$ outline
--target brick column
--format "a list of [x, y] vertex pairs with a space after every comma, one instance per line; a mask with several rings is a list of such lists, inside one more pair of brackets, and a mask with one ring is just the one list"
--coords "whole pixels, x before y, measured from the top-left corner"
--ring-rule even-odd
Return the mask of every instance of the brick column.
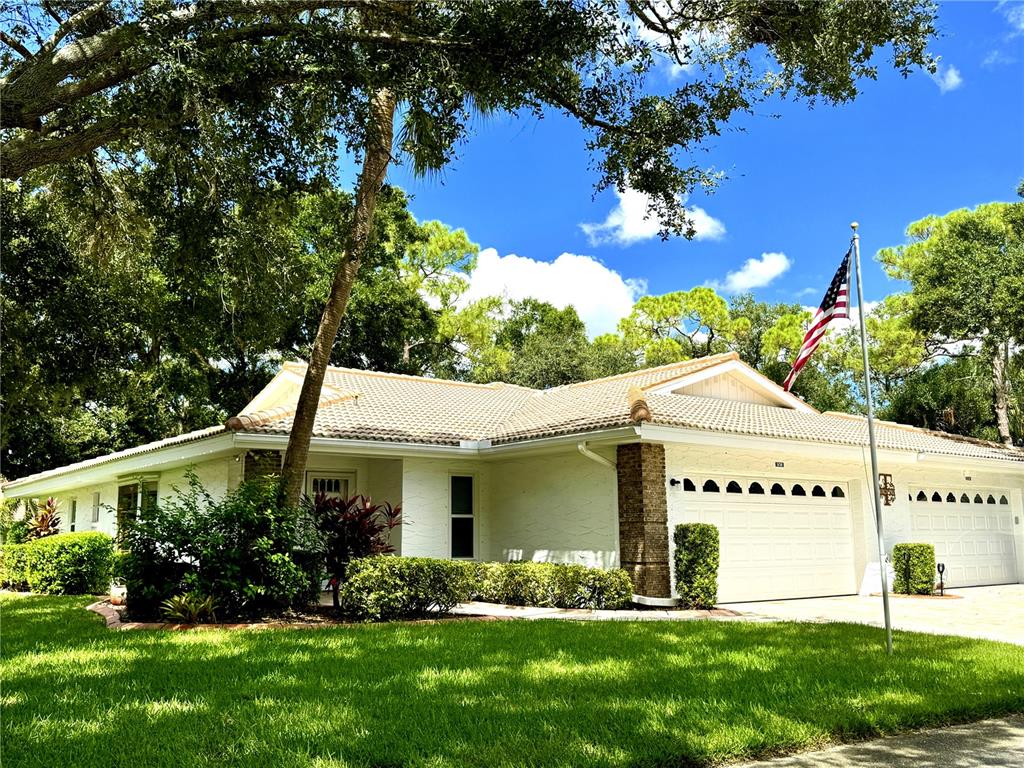
[[281, 472], [281, 452], [274, 450], [250, 450], [244, 455], [243, 474], [243, 480], [251, 480], [258, 477], [272, 475], [279, 476]]
[[635, 593], [643, 596], [665, 598], [670, 597], [669, 554], [664, 447], [659, 444], [636, 443], [617, 446], [617, 470], [620, 560], [622, 565], [631, 575]]

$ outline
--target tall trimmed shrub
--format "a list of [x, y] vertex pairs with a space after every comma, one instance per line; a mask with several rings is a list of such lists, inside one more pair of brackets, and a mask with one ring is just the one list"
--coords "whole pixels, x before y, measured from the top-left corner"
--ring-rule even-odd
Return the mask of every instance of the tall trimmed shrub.
[[899, 543], [893, 546], [893, 566], [895, 573], [893, 589], [895, 593], [928, 595], [933, 593], [935, 583], [936, 565], [934, 545], [926, 543]]
[[683, 606], [692, 609], [711, 609], [717, 601], [717, 580], [720, 553], [719, 544], [719, 531], [715, 525], [702, 523], [685, 523], [676, 526], [674, 533], [675, 552], [674, 563], [676, 582], [676, 588]]
[[109, 590], [114, 550], [112, 537], [100, 532], [78, 532], [52, 535], [19, 545], [7, 545], [3, 547], [0, 568], [0, 579], [5, 587], [45, 594], [104, 594]]

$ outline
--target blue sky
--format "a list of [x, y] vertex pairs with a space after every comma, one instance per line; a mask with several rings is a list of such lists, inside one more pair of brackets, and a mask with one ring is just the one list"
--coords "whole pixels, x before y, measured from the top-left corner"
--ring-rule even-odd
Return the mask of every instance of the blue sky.
[[[877, 248], [902, 242], [905, 225], [923, 216], [994, 200], [1010, 200], [1024, 172], [1024, 3], [963, 2], [940, 5], [940, 37], [931, 48], [942, 60], [937, 78], [922, 71], [905, 80], [883, 64], [878, 81], [863, 83], [862, 95], [850, 105], [810, 109], [800, 101], [761, 108], [758, 115], [743, 118], [726, 134], [707, 146], [706, 161], [729, 174], [716, 194], [687, 201], [703, 210], [703, 240], [660, 240], [632, 213], [636, 200], [628, 200], [616, 219], [617, 195], [611, 190], [593, 198], [594, 174], [589, 170], [583, 132], [574, 122], [554, 114], [543, 120], [504, 118], [480, 120], [457, 161], [439, 177], [419, 180], [399, 166], [389, 179], [412, 194], [411, 208], [418, 219], [437, 219], [462, 228], [486, 251], [472, 288], [478, 295], [503, 290], [515, 299], [526, 293], [560, 304], [574, 303], [594, 333], [609, 330], [638, 292], [663, 293], [709, 283], [727, 288], [750, 285], [758, 299], [817, 304], [845, 249], [852, 219], [861, 222], [866, 300], [876, 300], [897, 289], [872, 260]], [[588, 236], [581, 224], [609, 224]]]

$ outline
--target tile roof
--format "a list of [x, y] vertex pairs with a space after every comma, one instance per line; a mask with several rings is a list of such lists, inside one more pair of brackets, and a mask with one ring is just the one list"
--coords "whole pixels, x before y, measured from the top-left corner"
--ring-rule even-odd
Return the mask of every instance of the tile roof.
[[[332, 389], [331, 396], [321, 402], [313, 432], [320, 437], [450, 445], [457, 445], [462, 441], [490, 440], [494, 445], [634, 425], [631, 411], [638, 387], [643, 392], [652, 424], [738, 434], [848, 445], [867, 445], [866, 421], [847, 414], [803, 412], [781, 407], [689, 395], [649, 393], [652, 388], [738, 358], [733, 352], [540, 391], [503, 383], [477, 384], [330, 367], [325, 382]], [[878, 443], [881, 448], [976, 458], [1024, 461], [1024, 452], [991, 443], [885, 422], [877, 422]], [[258, 414], [240, 414], [240, 423], [231, 426], [248, 432], [286, 434], [291, 428], [291, 409], [283, 408]], [[289, 364], [297, 372], [304, 370], [302, 365]]]
[[90, 468], [118, 460], [152, 452], [173, 446], [201, 440], [228, 432], [224, 425], [213, 426], [178, 435], [92, 458], [61, 467], [46, 470], [12, 480], [3, 484], [4, 490], [21, 484], [63, 475], [73, 471]]

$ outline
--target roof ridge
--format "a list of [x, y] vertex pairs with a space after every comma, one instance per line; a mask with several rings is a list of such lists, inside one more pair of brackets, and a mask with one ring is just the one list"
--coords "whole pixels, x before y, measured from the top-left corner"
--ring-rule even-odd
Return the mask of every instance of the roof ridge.
[[[292, 404], [278, 406], [249, 413], [241, 413], [227, 419], [223, 426], [229, 430], [238, 431], [253, 427], [261, 426], [290, 416], [294, 416], [298, 407], [298, 401]], [[329, 406], [352, 399], [358, 399], [360, 392], [341, 392], [332, 386], [332, 388], [340, 393], [332, 397], [322, 398], [318, 401], [317, 412], [322, 407]]]
[[733, 351], [700, 357], [692, 358], [662, 365], [650, 367], [594, 379], [562, 385], [545, 391], [552, 391], [562, 389], [583, 387], [588, 385], [635, 377], [659, 371], [666, 371], [699, 363], [704, 367], [709, 367], [726, 361], [739, 359], [739, 354]]
[[[430, 383], [493, 390], [505, 387], [513, 387], [534, 392], [540, 391], [531, 388], [500, 381], [484, 383], [470, 382], [436, 377], [378, 371], [337, 366], [328, 366], [326, 370], [363, 376], [418, 381]], [[281, 367], [305, 368], [308, 364], [297, 361], [285, 361]]]

